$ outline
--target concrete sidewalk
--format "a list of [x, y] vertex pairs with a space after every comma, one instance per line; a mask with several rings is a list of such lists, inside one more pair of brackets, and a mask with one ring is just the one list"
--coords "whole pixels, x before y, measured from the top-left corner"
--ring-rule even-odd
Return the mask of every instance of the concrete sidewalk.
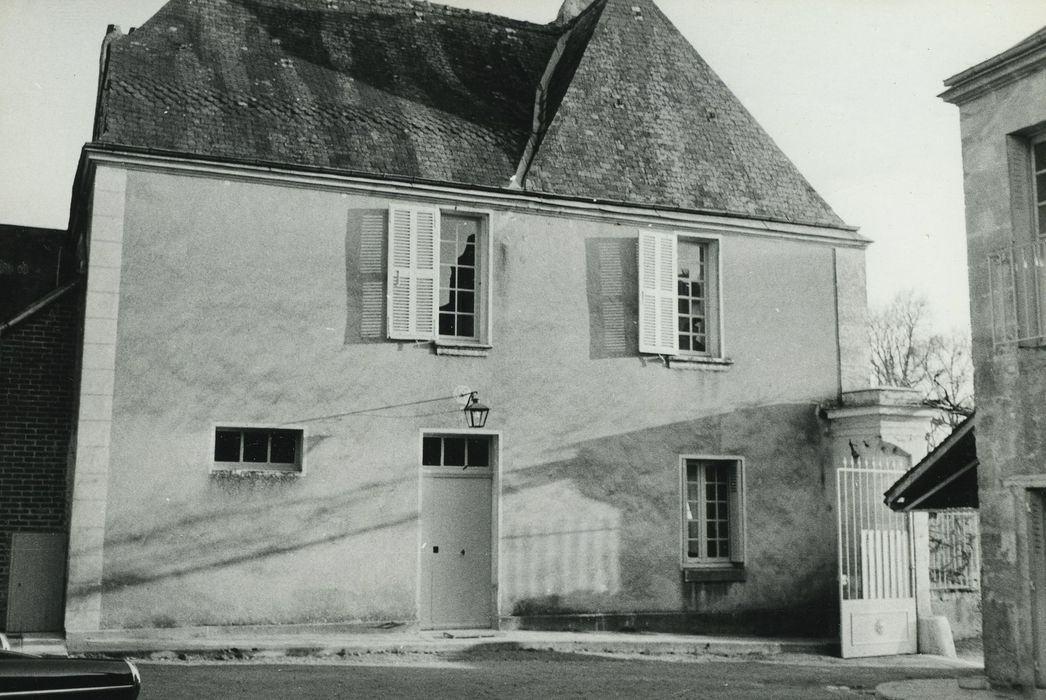
[[890, 682], [879, 685], [876, 689], [876, 697], [882, 700], [994, 700], [998, 699], [1011, 700], [1021, 699], [1046, 700], [1046, 689], [992, 689], [983, 677], [968, 677], [959, 679], [927, 679]]
[[278, 628], [250, 628], [239, 632], [225, 628], [166, 629], [139, 633], [84, 635], [69, 639], [63, 651], [74, 654], [107, 654], [145, 658], [168, 658], [182, 656], [206, 656], [222, 658], [249, 658], [287, 656], [356, 656], [365, 654], [446, 653], [489, 650], [533, 650], [572, 653], [582, 652], [657, 655], [719, 655], [723, 656], [774, 655], [788, 653], [830, 655], [837, 653], [838, 643], [833, 640], [809, 639], [779, 639], [635, 633], [465, 630], [442, 632], [412, 632], [402, 631], [358, 633], [304, 631], [289, 633]]

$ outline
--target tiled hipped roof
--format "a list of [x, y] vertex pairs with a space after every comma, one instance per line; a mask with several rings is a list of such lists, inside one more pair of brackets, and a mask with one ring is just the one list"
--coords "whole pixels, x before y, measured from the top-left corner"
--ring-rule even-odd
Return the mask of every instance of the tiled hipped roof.
[[843, 224], [651, 0], [599, 0], [572, 22], [540, 25], [413, 0], [171, 0], [139, 30], [112, 39], [94, 139], [100, 143], [207, 157], [325, 168], [502, 188], [519, 172], [525, 189], [571, 196], [719, 212], [752, 217], [831, 226]]

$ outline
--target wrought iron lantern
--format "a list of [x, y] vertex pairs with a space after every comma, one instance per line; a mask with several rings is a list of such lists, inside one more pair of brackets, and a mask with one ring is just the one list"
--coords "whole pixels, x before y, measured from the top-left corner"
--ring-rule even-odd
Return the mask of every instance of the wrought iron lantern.
[[463, 410], [464, 411], [467, 424], [470, 428], [484, 428], [490, 408], [478, 401], [477, 392], [470, 392], [468, 401]]

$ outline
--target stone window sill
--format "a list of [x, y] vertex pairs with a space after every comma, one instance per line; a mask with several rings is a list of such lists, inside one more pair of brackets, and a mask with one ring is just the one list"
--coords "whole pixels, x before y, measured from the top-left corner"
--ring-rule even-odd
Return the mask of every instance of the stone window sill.
[[746, 572], [743, 565], [736, 564], [725, 566], [705, 566], [683, 565], [684, 582], [742, 582], [746, 580]]
[[436, 354], [440, 355], [474, 357], [487, 357], [493, 346], [479, 343], [458, 343], [443, 341], [436, 341], [435, 346]]
[[211, 470], [210, 474], [212, 478], [225, 479], [296, 479], [302, 476], [302, 471], [296, 471], [269, 469], [238, 469], [216, 468]]
[[675, 369], [688, 370], [717, 371], [726, 371], [733, 365], [733, 361], [728, 358], [722, 358], [703, 356], [673, 355], [664, 358], [667, 367]]

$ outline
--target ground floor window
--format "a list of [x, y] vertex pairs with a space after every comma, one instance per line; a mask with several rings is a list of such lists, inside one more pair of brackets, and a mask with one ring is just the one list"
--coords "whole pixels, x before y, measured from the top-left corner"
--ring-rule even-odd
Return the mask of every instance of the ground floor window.
[[732, 565], [744, 561], [744, 513], [742, 460], [735, 458], [682, 457], [683, 494], [683, 564], [702, 565]]
[[302, 463], [302, 445], [303, 431], [294, 429], [219, 427], [215, 429], [214, 448], [215, 469], [234, 469], [288, 471], [300, 471]]

